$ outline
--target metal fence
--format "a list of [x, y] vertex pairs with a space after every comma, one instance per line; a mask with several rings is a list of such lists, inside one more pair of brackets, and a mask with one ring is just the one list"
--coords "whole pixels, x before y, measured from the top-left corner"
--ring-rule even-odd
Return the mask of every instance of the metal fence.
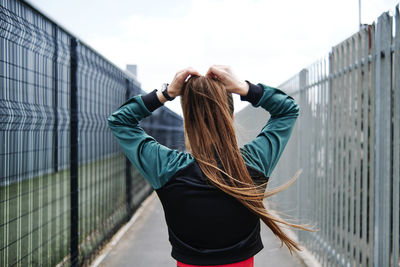
[[[135, 79], [112, 64], [92, 49], [27, 3], [14, 0], [0, 0], [0, 266], [31, 266], [78, 265], [89, 261], [103, 244], [133, 213], [145, 196], [151, 192], [151, 188], [126, 158], [107, 125], [107, 118], [127, 99], [141, 92], [140, 85]], [[164, 145], [182, 150], [184, 146], [182, 118], [163, 107], [142, 121], [142, 127]]]
[[[319, 231], [315, 233], [296, 231], [299, 241], [312, 252], [322, 266], [399, 266], [399, 237], [400, 147], [400, 26], [399, 5], [393, 19], [387, 12], [378, 17], [377, 24], [364, 26], [360, 31], [341, 43], [333, 47], [328, 57], [319, 60], [278, 87], [293, 96], [300, 107], [300, 115], [288, 144], [272, 175], [271, 186], [281, 184], [293, 176], [298, 169], [302, 168], [303, 172], [298, 181], [292, 186], [271, 199], [272, 206], [284, 212], [297, 222], [314, 224]], [[258, 131], [266, 121], [265, 113], [250, 106], [235, 116], [240, 122], [249, 123]], [[263, 116], [256, 124], [250, 117]], [[255, 135], [248, 132], [247, 140]], [[394, 23], [395, 35], [391, 36]]]

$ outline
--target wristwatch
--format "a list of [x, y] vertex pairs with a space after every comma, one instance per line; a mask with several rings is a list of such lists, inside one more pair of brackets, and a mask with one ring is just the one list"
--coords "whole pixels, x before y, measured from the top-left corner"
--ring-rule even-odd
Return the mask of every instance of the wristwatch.
[[170, 101], [174, 100], [175, 98], [174, 96], [173, 98], [169, 96], [167, 90], [169, 85], [168, 83], [164, 83], [161, 88], [162, 93], [167, 100]]

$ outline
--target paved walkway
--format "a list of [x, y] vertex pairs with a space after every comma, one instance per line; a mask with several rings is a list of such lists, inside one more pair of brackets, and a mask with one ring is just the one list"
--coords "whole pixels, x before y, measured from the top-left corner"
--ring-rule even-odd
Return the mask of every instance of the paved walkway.
[[[156, 194], [154, 192], [148, 200], [144, 209], [137, 219], [128, 229], [116, 244], [112, 245], [105, 249], [106, 253], [101, 256], [105, 258], [100, 262], [99, 266], [118, 266], [122, 267], [126, 266], [141, 267], [145, 267], [176, 266], [176, 261], [172, 259], [170, 255], [171, 249], [168, 239], [167, 229], [161, 204]], [[283, 267], [304, 266], [297, 256], [291, 256], [285, 247], [280, 248], [280, 243], [268, 228], [262, 223], [261, 233], [264, 246], [264, 249], [255, 256], [255, 267], [276, 266]]]

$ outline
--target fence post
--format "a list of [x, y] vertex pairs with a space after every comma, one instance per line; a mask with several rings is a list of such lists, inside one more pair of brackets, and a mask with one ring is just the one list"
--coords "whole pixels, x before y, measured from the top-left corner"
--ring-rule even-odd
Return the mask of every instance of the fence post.
[[393, 217], [392, 249], [393, 253], [392, 260], [392, 267], [399, 262], [399, 221], [400, 215], [399, 211], [400, 195], [400, 147], [400, 20], [399, 3], [396, 7], [395, 18], [395, 27], [396, 31], [395, 35], [394, 48], [394, 73], [394, 85], [393, 89], [394, 95], [393, 112], [394, 116], [393, 120], [394, 124], [393, 135], [393, 149], [394, 147], [393, 156], [393, 201], [392, 205], [393, 213], [392, 217]]
[[391, 170], [390, 166], [391, 162], [391, 127], [391, 53], [392, 27], [392, 19], [387, 12], [381, 15], [378, 19], [377, 28], [375, 38], [376, 73], [375, 96], [376, 105], [375, 122], [376, 122], [375, 135], [376, 148], [375, 155], [375, 199], [374, 208], [375, 212], [374, 221], [374, 267], [385, 266], [389, 266], [390, 254], [390, 217], [391, 189], [390, 191]]
[[57, 60], [58, 56], [58, 30], [57, 25], [54, 23], [52, 24], [53, 28], [54, 47], [53, 60], [53, 74], [52, 72], [53, 79], [53, 111], [54, 115], [53, 134], [53, 145], [52, 143], [53, 151], [53, 170], [55, 173], [58, 172], [58, 128], [57, 130], [58, 122], [58, 68], [58, 64]]
[[[130, 216], [132, 213], [132, 207], [131, 203], [132, 199], [132, 185], [131, 168], [131, 164], [128, 158], [125, 155], [126, 161], [126, 198], [127, 214], [128, 214], [127, 218], [129, 221]], [[125, 79], [126, 85], [126, 93], [125, 97], [127, 101], [128, 100], [130, 96], [130, 84], [128, 79]]]
[[[309, 74], [307, 69], [302, 69], [299, 74], [299, 102], [298, 104], [300, 107], [299, 121], [297, 123], [301, 125], [306, 122], [305, 115], [305, 111], [307, 108], [306, 93], [308, 82], [308, 76]], [[298, 154], [299, 166], [304, 170], [302, 176], [307, 177], [308, 170], [305, 166], [304, 156], [301, 154], [305, 152], [304, 147], [305, 139], [303, 138], [307, 135], [303, 135], [304, 129], [310, 129], [303, 127], [299, 127], [298, 142], [298, 150], [299, 156]], [[297, 202], [299, 205], [297, 211], [297, 218], [303, 222], [305, 217], [302, 207], [303, 205], [299, 203], [304, 203], [305, 199], [303, 198], [304, 194], [304, 187], [303, 183], [307, 182], [305, 179], [302, 183], [298, 183], [297, 188]], [[297, 231], [299, 240], [303, 240], [302, 239], [304, 233], [301, 231]]]
[[78, 114], [77, 91], [77, 65], [78, 61], [77, 54], [77, 40], [72, 37], [70, 47], [70, 190], [71, 212], [71, 233], [70, 240], [71, 266], [79, 266], [79, 253], [78, 244], [79, 240], [78, 225], [78, 196], [79, 192], [78, 185]]

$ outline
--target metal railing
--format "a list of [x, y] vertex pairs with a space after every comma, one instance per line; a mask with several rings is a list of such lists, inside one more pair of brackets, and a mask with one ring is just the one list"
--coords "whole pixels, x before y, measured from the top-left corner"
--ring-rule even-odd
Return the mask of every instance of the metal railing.
[[[142, 200], [151, 192], [151, 188], [126, 158], [107, 125], [107, 118], [127, 99], [141, 92], [140, 85], [133, 77], [122, 71], [78, 39], [27, 3], [14, 0], [0, 0], [0, 238], [0, 266], [29, 266], [80, 265], [90, 260], [103, 244], [123, 223], [129, 219]], [[163, 107], [142, 121], [142, 127], [162, 144], [182, 150], [184, 146], [182, 118]]]
[[[303, 169], [303, 173], [295, 184], [271, 198], [272, 206], [284, 212], [297, 222], [314, 224], [319, 231], [313, 233], [301, 231], [296, 231], [298, 239], [306, 248], [310, 250], [323, 266], [399, 266], [399, 259], [400, 159], [400, 26], [399, 5], [394, 18], [387, 13], [381, 14], [376, 24], [364, 26], [359, 32], [332, 48], [329, 57], [321, 59], [278, 87], [293, 96], [300, 107], [300, 115], [293, 131], [292, 136], [284, 151], [280, 160], [272, 174], [270, 187], [276, 186], [283, 183], [293, 176], [298, 169]], [[236, 116], [239, 122], [252, 123], [253, 133], [247, 132], [247, 137], [242, 143], [254, 137], [265, 123], [267, 118], [264, 112], [248, 107]], [[245, 120], [262, 115], [263, 120]], [[393, 19], [396, 35], [392, 36]]]

